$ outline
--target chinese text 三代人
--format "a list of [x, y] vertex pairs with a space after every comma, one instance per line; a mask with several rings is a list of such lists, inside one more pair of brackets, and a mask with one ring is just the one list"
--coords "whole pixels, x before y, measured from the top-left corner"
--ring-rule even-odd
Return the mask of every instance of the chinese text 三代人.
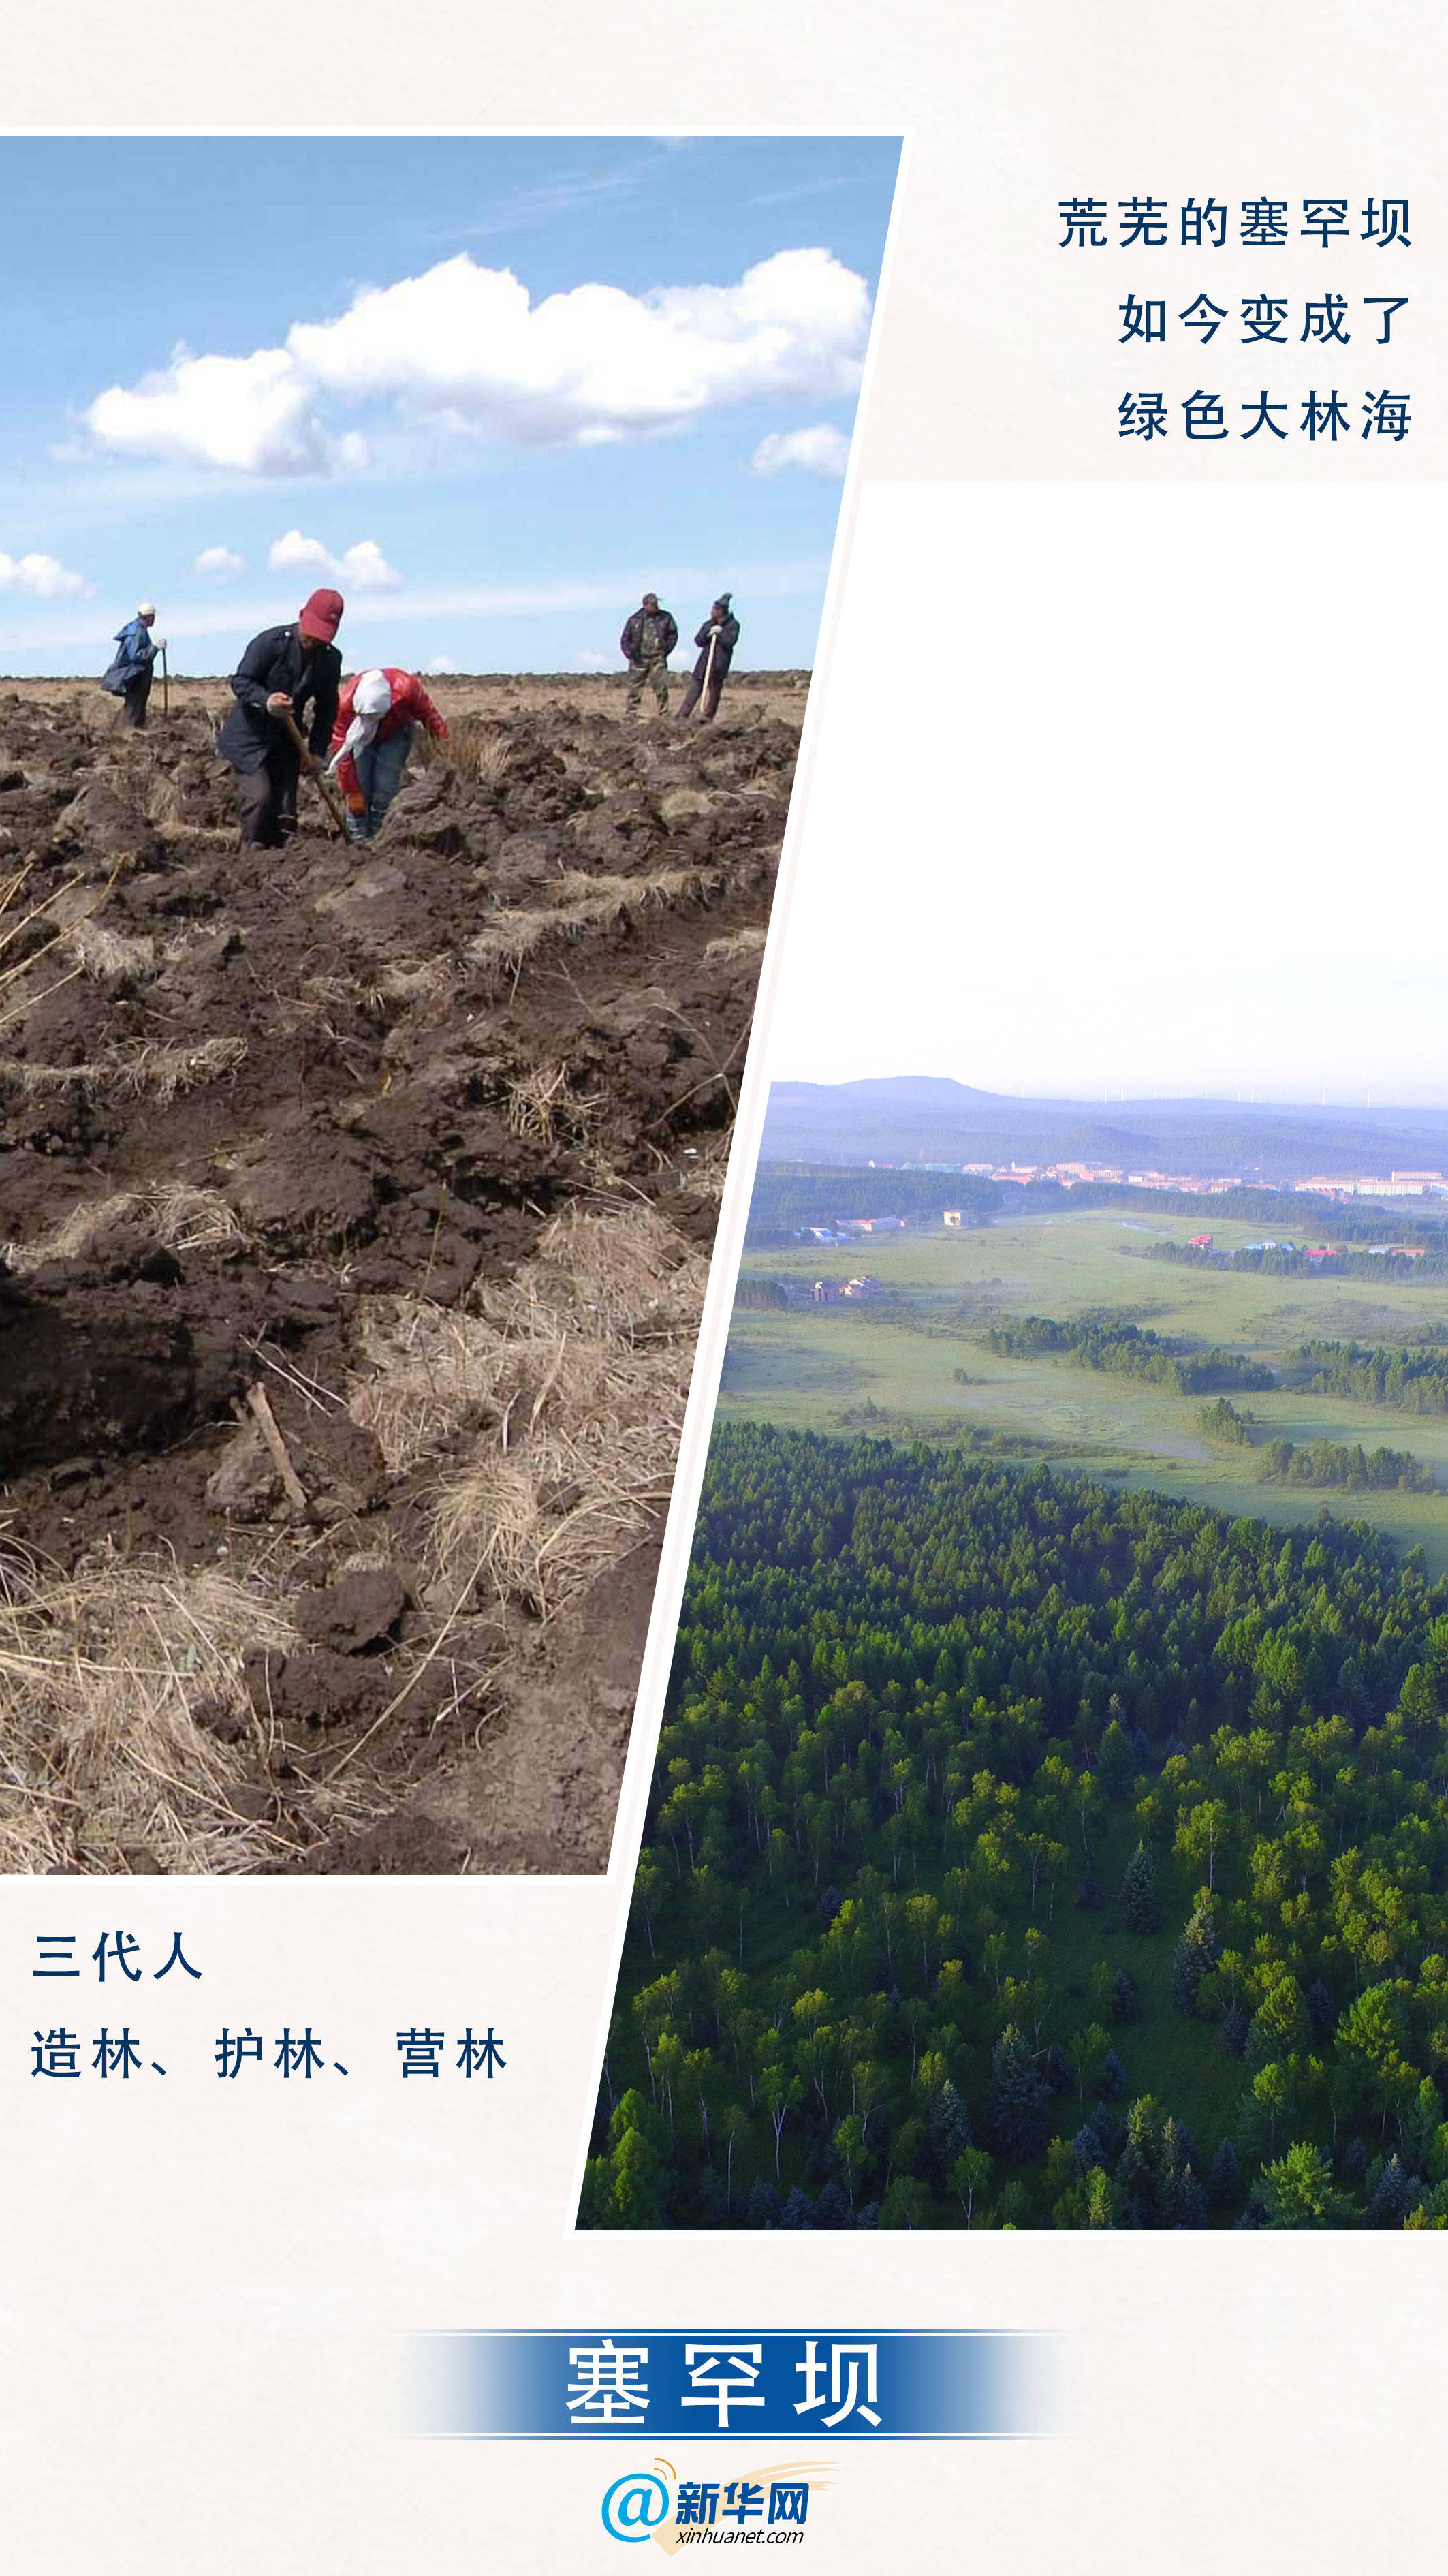
[[[101, 1933], [94, 1949], [86, 1954], [96, 1970], [96, 1982], [105, 1983], [108, 1965], [130, 1983], [140, 1982], [145, 1972], [136, 1962], [142, 1946], [134, 1934], [120, 1929], [111, 1934]], [[83, 1972], [74, 1959], [80, 1935], [35, 1935], [40, 1962], [31, 1971], [33, 1978], [79, 1978]], [[149, 1971], [153, 1980], [161, 1980], [178, 1967], [193, 1980], [200, 1981], [202, 1973], [185, 1955], [181, 1932], [173, 1933], [169, 1953], [162, 1964]]]

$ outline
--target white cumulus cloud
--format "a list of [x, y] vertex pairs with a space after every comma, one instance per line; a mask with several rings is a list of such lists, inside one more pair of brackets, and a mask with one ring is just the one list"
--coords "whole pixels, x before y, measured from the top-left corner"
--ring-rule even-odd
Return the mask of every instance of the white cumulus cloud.
[[268, 556], [268, 568], [274, 571], [295, 570], [310, 577], [315, 575], [360, 590], [390, 589], [400, 586], [403, 577], [388, 563], [380, 547], [371, 539], [360, 540], [336, 555], [319, 540], [293, 528], [272, 544]]
[[821, 479], [843, 480], [849, 457], [849, 438], [836, 427], [822, 424], [789, 432], [768, 434], [756, 447], [751, 462], [753, 471], [769, 477], [789, 469], [803, 470]]
[[176, 351], [168, 367], [97, 395], [83, 415], [94, 447], [112, 452], [228, 468], [251, 474], [342, 473], [366, 465], [367, 441], [356, 428], [338, 433], [330, 412], [378, 404], [405, 425], [530, 443], [592, 444], [676, 428], [712, 409], [741, 403], [826, 401], [853, 396], [860, 382], [870, 311], [867, 282], [822, 247], [779, 251], [729, 285], [672, 286], [638, 295], [591, 281], [535, 301], [512, 271], [479, 265], [466, 252], [388, 286], [364, 288], [338, 318], [293, 323], [282, 346], [235, 357]]
[[438, 654], [422, 665], [423, 676], [442, 677], [459, 675], [460, 666], [446, 654]]
[[576, 667], [584, 673], [607, 673], [621, 667], [619, 656], [585, 648], [578, 651], [575, 656]]
[[134, 388], [110, 387], [90, 404], [84, 418], [95, 444], [113, 453], [170, 462], [202, 463], [243, 472], [275, 475], [326, 470], [333, 461], [326, 435], [314, 415], [312, 390], [285, 349], [262, 349], [245, 358], [193, 355], [181, 347], [167, 368], [147, 375]]
[[82, 576], [66, 568], [52, 555], [32, 551], [17, 559], [0, 551], [0, 592], [18, 593], [41, 599], [51, 599], [92, 594], [95, 587]]
[[203, 550], [194, 559], [194, 571], [204, 575], [239, 575], [246, 570], [245, 558], [219, 543]]
[[393, 588], [400, 586], [403, 577], [387, 561], [380, 547], [373, 540], [362, 540], [346, 548], [338, 560], [338, 568], [343, 580], [360, 589]]

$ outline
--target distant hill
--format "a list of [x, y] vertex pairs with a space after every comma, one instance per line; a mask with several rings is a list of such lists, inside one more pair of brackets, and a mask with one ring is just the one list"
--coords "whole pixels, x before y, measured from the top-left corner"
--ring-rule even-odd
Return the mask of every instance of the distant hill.
[[828, 1085], [783, 1080], [771, 1087], [762, 1152], [763, 1160], [852, 1165], [868, 1162], [1102, 1162], [1128, 1169], [1159, 1168], [1238, 1176], [1250, 1181], [1289, 1183], [1317, 1173], [1387, 1173], [1394, 1169], [1448, 1169], [1448, 1107], [1353, 1108], [1202, 1100], [1132, 1100], [1122, 1103], [1017, 1098], [983, 1091], [943, 1078], [901, 1076]]

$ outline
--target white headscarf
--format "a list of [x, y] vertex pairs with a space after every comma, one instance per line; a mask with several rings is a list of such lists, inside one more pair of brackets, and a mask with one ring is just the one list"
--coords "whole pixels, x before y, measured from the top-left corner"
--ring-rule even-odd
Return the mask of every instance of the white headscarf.
[[393, 702], [391, 686], [382, 670], [371, 670], [359, 675], [353, 694], [353, 718], [343, 742], [328, 764], [328, 774], [335, 772], [343, 758], [371, 743], [381, 719], [390, 711]]

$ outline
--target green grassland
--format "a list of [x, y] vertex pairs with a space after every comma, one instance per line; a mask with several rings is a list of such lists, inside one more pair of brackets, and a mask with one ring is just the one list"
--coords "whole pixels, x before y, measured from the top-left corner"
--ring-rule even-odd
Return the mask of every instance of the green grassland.
[[[1204, 1212], [1200, 1220], [1124, 1216], [1114, 1209], [1003, 1219], [977, 1231], [924, 1233], [746, 1255], [746, 1273], [808, 1284], [873, 1273], [888, 1294], [879, 1303], [734, 1310], [718, 1417], [845, 1434], [862, 1427], [891, 1438], [960, 1439], [1004, 1457], [1059, 1460], [1124, 1486], [1145, 1486], [1289, 1528], [1314, 1521], [1322, 1507], [1371, 1522], [1406, 1548], [1421, 1544], [1430, 1574], [1448, 1573], [1448, 1416], [1419, 1415], [1286, 1387], [1235, 1399], [1254, 1416], [1253, 1447], [1216, 1446], [1202, 1433], [1202, 1401], [1143, 1381], [1092, 1371], [1051, 1353], [998, 1357], [982, 1341], [987, 1327], [1032, 1313], [1066, 1321], [1098, 1307], [1200, 1350], [1216, 1344], [1279, 1368], [1294, 1345], [1318, 1337], [1386, 1344], [1412, 1341], [1448, 1319], [1448, 1284], [1395, 1269], [1380, 1280], [1224, 1271], [1131, 1258], [1151, 1243], [1210, 1229], [1219, 1250], [1260, 1239], [1262, 1228]], [[1281, 1486], [1262, 1481], [1255, 1451], [1282, 1437], [1406, 1450], [1433, 1466], [1440, 1490], [1429, 1494]]]

